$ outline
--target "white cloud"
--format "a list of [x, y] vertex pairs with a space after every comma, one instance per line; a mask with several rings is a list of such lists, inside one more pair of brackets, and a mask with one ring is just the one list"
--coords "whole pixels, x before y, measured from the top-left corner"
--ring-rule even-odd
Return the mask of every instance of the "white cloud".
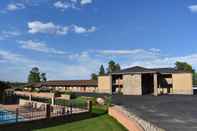
[[[63, 55], [64, 57], [58, 55], [52, 56], [58, 59], [51, 59], [33, 60], [27, 56], [25, 56], [11, 52], [5, 51], [0, 50], [0, 61], [1, 63], [0, 65], [1, 69], [3, 64], [6, 70], [0, 70], [0, 74], [0, 79], [9, 80], [25, 80], [30, 69], [35, 66], [39, 67], [42, 71], [47, 73], [48, 79], [86, 79], [90, 78], [91, 73], [97, 72], [101, 64], [107, 65], [108, 61], [112, 59], [120, 64], [122, 68], [133, 66], [137, 65], [151, 68], [154, 67], [173, 67], [176, 61], [182, 61], [190, 63], [197, 70], [197, 55], [196, 53], [183, 56], [171, 56], [167, 55], [158, 49], [134, 49], [132, 50], [101, 50], [93, 51], [93, 50], [67, 54]], [[36, 45], [37, 46], [33, 45], [33, 49], [41, 48], [41, 51], [48, 53], [51, 49], [39, 41]], [[31, 44], [26, 48], [32, 48]], [[116, 57], [110, 57], [108, 56], [115, 56]], [[6, 63], [12, 63], [10, 65]], [[17, 74], [15, 73], [12, 72], [17, 72]], [[29, 42], [32, 43], [32, 41]]]
[[10, 51], [0, 50], [0, 62], [4, 62], [15, 63], [20, 63], [27, 64], [28, 63], [29, 64], [33, 62], [34, 61], [30, 61], [32, 60], [26, 58], [22, 55], [14, 53]]
[[10, 31], [12, 30], [8, 31], [10, 30], [5, 30], [1, 31], [1, 34], [5, 37], [18, 36], [19, 36], [22, 34], [18, 31], [14, 31], [16, 30]]
[[7, 10], [10, 11], [14, 11], [22, 9], [26, 8], [25, 7], [25, 5], [21, 3], [12, 3], [7, 5]]
[[88, 29], [88, 28], [81, 27], [76, 25], [73, 25], [73, 32], [80, 34], [83, 33], [88, 33], [95, 32], [96, 31], [96, 27], [92, 26], [92, 27]]
[[191, 12], [197, 12], [197, 5], [191, 5], [188, 7]]
[[69, 8], [72, 9], [80, 9], [80, 7], [90, 4], [94, 3], [93, 2], [93, 0], [69, 0], [65, 1], [59, 0], [60, 1], [56, 1], [53, 5], [54, 7], [61, 10], [62, 11], [64, 11]]
[[81, 27], [76, 25], [66, 26], [55, 25], [55, 24], [51, 22], [45, 23], [43, 23], [39, 21], [31, 21], [33, 22], [29, 22], [28, 25], [29, 29], [29, 33], [35, 34], [38, 33], [53, 34], [60, 35], [64, 35], [68, 33], [68, 32], [81, 33], [89, 33], [94, 32], [96, 31], [96, 27], [92, 26], [91, 28], [87, 28]]
[[149, 51], [156, 52], [160, 52], [161, 50], [156, 48], [152, 48], [148, 50], [151, 50]]
[[21, 34], [22, 33], [16, 30], [3, 30], [1, 31], [0, 32], [0, 40], [5, 40], [6, 38], [10, 38], [20, 36]]
[[67, 34], [68, 30], [68, 27], [64, 26], [66, 27], [64, 27], [57, 25], [56, 25], [51, 22], [45, 23], [43, 23], [39, 21], [31, 21], [33, 22], [29, 22], [28, 25], [29, 29], [29, 33], [35, 34], [36, 33], [42, 33], [55, 34], [62, 35]]
[[74, 7], [70, 5], [72, 4], [66, 3], [61, 2], [63, 1], [58, 1], [53, 4], [55, 8], [60, 9], [63, 11], [66, 9]]
[[81, 0], [80, 3], [82, 5], [90, 4], [94, 1], [90, 0]]
[[182, 61], [187, 62], [193, 65], [194, 68], [197, 69], [197, 54], [192, 54], [185, 56], [169, 56], [161, 52], [160, 49], [153, 48], [151, 49], [146, 49], [148, 50], [142, 49], [124, 50], [102, 50], [92, 51], [91, 50], [92, 54], [96, 54], [103, 59], [107, 59], [107, 61], [111, 59], [113, 59], [118, 62], [124, 67], [136, 66], [137, 65], [147, 67], [173, 67], [175, 62], [178, 61]]
[[71, 0], [66, 2], [60, 1], [58, 1], [53, 4], [54, 7], [61, 10], [62, 11], [64, 11], [69, 8], [74, 9], [79, 9], [79, 7], [77, 7], [77, 5], [78, 1], [76, 0]]
[[53, 49], [55, 48], [50, 48], [43, 42], [37, 42], [30, 40], [26, 40], [28, 41], [19, 41], [19, 43], [23, 44], [21, 46], [22, 48], [36, 51], [40, 52], [49, 53], [56, 54], [60, 54], [61, 55], [66, 54], [66, 52], [59, 50]]
[[152, 49], [154, 48], [147, 50], [142, 49], [138, 49], [124, 50], [97, 50], [96, 52], [103, 55], [116, 56], [123, 55], [127, 55], [142, 54], [154, 54], [152, 53], [157, 52], [160, 50], [158, 49], [154, 49], [156, 48]]

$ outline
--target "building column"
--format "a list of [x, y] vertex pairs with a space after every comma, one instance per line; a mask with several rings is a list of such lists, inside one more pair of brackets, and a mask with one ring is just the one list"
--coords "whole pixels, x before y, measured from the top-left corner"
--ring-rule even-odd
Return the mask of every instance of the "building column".
[[30, 92], [29, 97], [29, 101], [32, 101], [32, 94]]
[[156, 74], [154, 74], [154, 96], [157, 96], [158, 94], [158, 75]]
[[55, 102], [55, 97], [53, 93], [53, 96], [51, 98], [51, 105], [54, 105], [55, 104], [54, 100]]

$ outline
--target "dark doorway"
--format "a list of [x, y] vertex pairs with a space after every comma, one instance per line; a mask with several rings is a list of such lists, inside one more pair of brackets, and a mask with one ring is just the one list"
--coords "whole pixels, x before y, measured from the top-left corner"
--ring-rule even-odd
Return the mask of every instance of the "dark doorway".
[[153, 94], [154, 92], [154, 85], [153, 78], [153, 74], [142, 74], [142, 95], [149, 94]]
[[112, 93], [121, 93], [122, 86], [122, 82], [121, 82], [123, 78], [122, 75], [113, 75], [112, 78]]

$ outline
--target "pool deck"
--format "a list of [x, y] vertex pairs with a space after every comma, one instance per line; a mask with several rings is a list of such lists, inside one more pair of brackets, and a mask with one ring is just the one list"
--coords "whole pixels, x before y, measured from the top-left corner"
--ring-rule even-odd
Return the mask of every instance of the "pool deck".
[[[46, 110], [37, 110], [35, 109], [31, 111], [27, 110], [29, 109], [22, 108], [18, 105], [4, 105], [0, 104], [0, 108], [3, 109], [7, 110], [8, 111], [14, 112], [15, 113], [17, 108], [21, 109], [19, 111], [19, 116], [22, 116], [25, 120], [29, 121], [30, 120], [35, 120], [42, 119], [46, 118]], [[73, 108], [72, 114], [78, 114], [86, 112], [88, 112], [88, 110], [87, 109]], [[62, 114], [55, 112], [58, 111], [58, 112], [61, 110], [57, 109], [57, 111], [55, 108], [54, 112], [51, 112], [51, 117], [56, 117], [61, 115]], [[67, 112], [67, 108], [65, 108], [65, 113]]]
[[4, 105], [0, 104], [0, 108], [6, 109], [6, 110], [10, 111], [15, 112], [17, 107], [19, 106], [15, 104], [16, 105]]

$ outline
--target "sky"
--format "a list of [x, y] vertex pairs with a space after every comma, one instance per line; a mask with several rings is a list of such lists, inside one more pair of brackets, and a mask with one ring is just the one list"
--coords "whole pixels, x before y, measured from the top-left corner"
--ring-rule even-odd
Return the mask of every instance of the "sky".
[[89, 79], [92, 73], [97, 73], [101, 63], [106, 67], [109, 60], [113, 60], [119, 63], [123, 69], [131, 66], [158, 67], [174, 67], [174, 63], [177, 61], [189, 62], [197, 71], [197, 1], [195, 0], [0, 0], [0, 80], [19, 81], [26, 81], [29, 73], [32, 67], [39, 67], [40, 71], [46, 73], [49, 80], [84, 79]]

